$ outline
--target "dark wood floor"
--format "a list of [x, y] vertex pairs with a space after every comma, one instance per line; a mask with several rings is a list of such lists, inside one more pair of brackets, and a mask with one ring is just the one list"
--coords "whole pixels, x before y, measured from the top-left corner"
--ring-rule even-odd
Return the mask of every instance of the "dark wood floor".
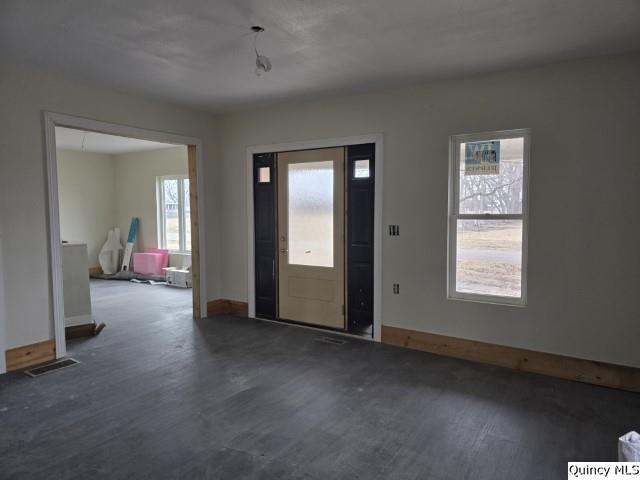
[[341, 346], [320, 342], [316, 331], [261, 321], [221, 317], [194, 322], [190, 318], [189, 291], [99, 280], [92, 284], [95, 318], [109, 324], [100, 337], [69, 343], [70, 354], [82, 364], [35, 379], [16, 373], [0, 376], [0, 478], [221, 479], [386, 479], [565, 479], [566, 461], [616, 460], [616, 437], [640, 426], [640, 395], [474, 364], [354, 339]]

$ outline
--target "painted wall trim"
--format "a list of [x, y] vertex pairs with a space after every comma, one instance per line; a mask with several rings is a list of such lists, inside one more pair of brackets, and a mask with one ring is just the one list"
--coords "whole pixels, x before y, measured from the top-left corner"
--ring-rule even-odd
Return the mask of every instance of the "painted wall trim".
[[383, 174], [384, 170], [383, 153], [383, 133], [377, 133], [352, 136], [265, 145], [247, 147], [246, 158], [246, 181], [247, 203], [248, 238], [247, 266], [248, 270], [247, 278], [248, 316], [252, 318], [255, 317], [255, 274], [254, 255], [255, 251], [254, 240], [253, 178], [253, 154], [290, 151], [295, 150], [337, 147], [370, 143], [375, 143], [375, 173], [374, 236], [374, 341], [381, 341], [382, 315], [382, 241], [383, 233], [382, 216], [383, 194]]
[[600, 362], [500, 345], [387, 326], [382, 327], [382, 342], [388, 344], [461, 359], [570, 380], [640, 393], [640, 369], [631, 367]]
[[70, 115], [44, 111], [45, 149], [47, 172], [49, 231], [50, 270], [52, 285], [54, 329], [56, 349], [56, 358], [64, 357], [66, 352], [63, 294], [62, 289], [62, 266], [60, 250], [60, 231], [56, 150], [55, 127], [61, 126], [160, 142], [196, 146], [198, 177], [198, 208], [200, 259], [200, 310], [206, 312], [206, 240], [204, 188], [204, 162], [202, 141], [197, 138], [101, 121]]
[[18, 347], [7, 350], [5, 354], [6, 360], [7, 371], [12, 371], [22, 369], [31, 366], [50, 361], [56, 358], [56, 343], [54, 339]]

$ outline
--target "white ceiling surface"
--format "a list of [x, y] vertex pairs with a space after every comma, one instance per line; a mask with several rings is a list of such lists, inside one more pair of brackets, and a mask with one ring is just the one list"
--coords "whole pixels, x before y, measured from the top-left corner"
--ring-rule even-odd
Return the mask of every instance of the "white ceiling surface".
[[55, 131], [56, 137], [56, 148], [60, 149], [108, 154], [120, 154], [163, 149], [177, 147], [178, 145], [169, 144], [150, 141], [99, 133], [61, 127], [56, 127]]
[[[543, 64], [566, 59], [640, 50], [640, 0], [266, 0], [123, 0], [115, 1], [93, 0], [1, 0], [0, 5], [0, 58], [52, 69], [62, 74], [123, 91], [185, 104], [218, 112], [288, 98], [308, 98], [334, 93], [355, 92], [373, 88]], [[266, 28], [259, 41], [260, 50], [273, 61], [273, 70], [262, 78], [255, 77], [251, 25], [259, 24]]]

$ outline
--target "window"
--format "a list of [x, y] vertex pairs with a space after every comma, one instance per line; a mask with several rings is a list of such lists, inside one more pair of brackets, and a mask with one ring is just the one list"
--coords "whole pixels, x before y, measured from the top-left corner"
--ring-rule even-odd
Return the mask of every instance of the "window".
[[355, 160], [354, 165], [354, 178], [369, 178], [370, 174], [369, 169], [369, 159], [362, 160]]
[[189, 187], [189, 178], [185, 175], [159, 177], [157, 181], [158, 213], [158, 234], [159, 248], [164, 248], [174, 252], [191, 252], [190, 192]]
[[526, 304], [526, 258], [528, 207], [527, 201], [530, 134], [528, 130], [511, 130], [513, 131], [451, 136], [450, 163], [450, 181], [448, 267], [448, 298], [522, 305]]
[[289, 264], [313, 266], [333, 268], [334, 264], [334, 235], [333, 231], [334, 223], [334, 161], [319, 161], [288, 164], [288, 210]]
[[270, 167], [266, 166], [268, 167], [260, 167], [259, 170], [259, 174], [258, 183], [270, 183]]

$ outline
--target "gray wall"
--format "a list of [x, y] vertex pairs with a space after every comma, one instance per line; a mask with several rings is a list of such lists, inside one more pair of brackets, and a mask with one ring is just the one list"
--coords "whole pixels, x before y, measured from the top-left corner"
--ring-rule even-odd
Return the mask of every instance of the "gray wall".
[[[6, 349], [53, 338], [53, 327], [49, 261], [47, 194], [46, 186], [43, 111], [50, 111], [200, 138], [204, 142], [205, 181], [214, 188], [217, 181], [214, 162], [217, 151], [217, 121], [211, 115], [159, 102], [117, 93], [67, 80], [39, 70], [0, 63], [0, 149], [2, 157], [0, 163], [0, 234], [3, 240], [3, 249], [7, 324], [6, 331]], [[217, 298], [217, 254], [219, 250], [216, 225], [215, 197], [204, 192], [207, 209], [207, 250], [208, 298]]]
[[106, 239], [106, 232], [115, 225], [115, 212], [116, 198], [114, 161], [112, 155], [89, 152], [82, 152], [58, 149], [57, 153], [60, 230], [61, 240], [83, 242], [87, 244], [89, 267], [99, 267], [98, 254]]
[[174, 148], [114, 155], [115, 167], [115, 177], [117, 196], [116, 223], [120, 228], [123, 247], [126, 243], [132, 216], [140, 217], [140, 223], [136, 245], [136, 251], [141, 251], [146, 247], [158, 247], [156, 182], [157, 176], [188, 174], [187, 148], [182, 146]]
[[[237, 300], [247, 300], [246, 148], [250, 146], [382, 132], [384, 136], [384, 224], [400, 223], [402, 235], [398, 238], [384, 237], [382, 316], [387, 325], [640, 367], [640, 303], [638, 299], [640, 260], [640, 164], [637, 138], [640, 125], [640, 56], [634, 55], [573, 62], [540, 68], [428, 84], [418, 87], [289, 104], [222, 116], [221, 129], [220, 211], [221, 219], [221, 297]], [[446, 300], [446, 285], [448, 138], [453, 134], [520, 128], [532, 128], [528, 307], [522, 308]], [[402, 284], [400, 296], [391, 295], [393, 282]]]

